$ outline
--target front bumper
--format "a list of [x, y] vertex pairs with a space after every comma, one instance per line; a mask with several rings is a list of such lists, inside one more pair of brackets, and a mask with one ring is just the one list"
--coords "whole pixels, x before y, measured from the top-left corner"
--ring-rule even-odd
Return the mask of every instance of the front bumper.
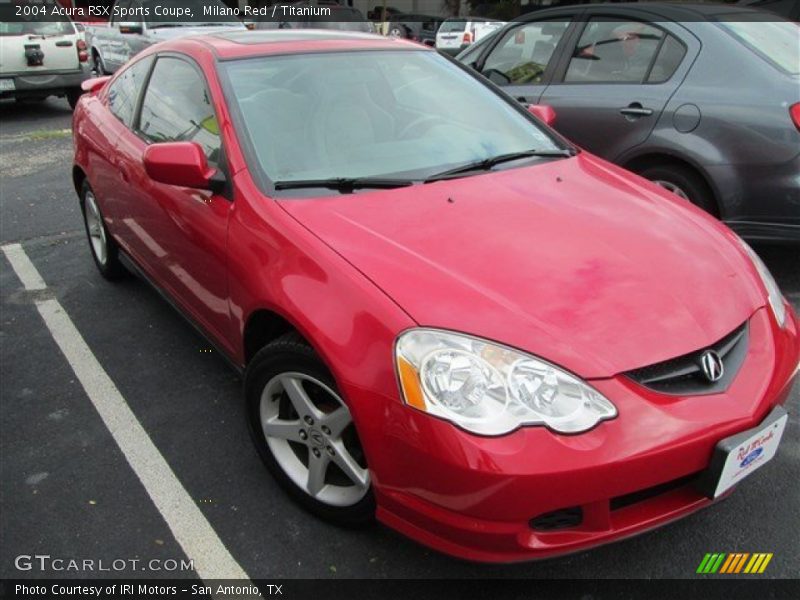
[[[398, 403], [396, 399], [382, 397], [359, 403], [354, 415], [373, 475], [379, 520], [431, 548], [466, 559], [489, 562], [507, 562], [542, 558], [573, 552], [641, 533], [710, 505], [712, 501], [694, 489], [693, 479], [707, 469], [717, 441], [759, 424], [774, 406], [784, 403], [789, 394], [800, 357], [797, 322], [792, 311], [787, 328], [779, 330], [769, 310], [763, 307], [752, 316], [749, 353], [730, 387], [723, 393], [690, 397], [668, 396], [649, 391], [623, 376], [590, 382], [618, 406], [619, 416], [583, 434], [573, 436], [557, 435], [539, 427], [524, 428], [504, 437], [490, 438], [476, 436]], [[539, 524], [563, 524], [579, 512], [581, 520], [566, 527], [542, 529]], [[367, 418], [372, 426], [358, 426]], [[345, 390], [349, 394], [364, 393], [357, 390]]]
[[30, 97], [44, 97], [52, 95], [63, 95], [69, 90], [80, 88], [82, 82], [92, 76], [88, 64], [83, 64], [80, 69], [75, 70], [52, 72], [37, 72], [10, 74], [1, 74], [0, 79], [13, 79], [15, 89], [1, 92], [0, 97], [5, 98], [17, 97], [21, 98]]

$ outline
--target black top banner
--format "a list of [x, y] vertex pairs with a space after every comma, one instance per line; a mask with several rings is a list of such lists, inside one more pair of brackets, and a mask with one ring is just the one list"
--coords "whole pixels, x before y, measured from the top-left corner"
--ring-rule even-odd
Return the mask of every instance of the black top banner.
[[[148, 24], [227, 24], [233, 23], [268, 24], [260, 28], [278, 28], [296, 23], [311, 24], [317, 23], [324, 28], [326, 23], [354, 23], [364, 25], [353, 29], [365, 31], [377, 31], [382, 23], [440, 23], [449, 18], [475, 22], [492, 20], [507, 21], [528, 16], [543, 10], [579, 5], [598, 4], [598, 0], [302, 0], [298, 1], [276, 0], [0, 0], [0, 22], [61, 21], [67, 19], [99, 26], [123, 23]], [[706, 0], [702, 10], [677, 1], [668, 15], [647, 20], [693, 21], [702, 20], [752, 21], [797, 20], [800, 16], [800, 0], [744, 0]], [[635, 5], [646, 11], [648, 0], [606, 0], [605, 4], [611, 12]], [[570, 20], [586, 19], [589, 15], [571, 14]], [[9, 35], [8, 28], [0, 28], [0, 35]]]

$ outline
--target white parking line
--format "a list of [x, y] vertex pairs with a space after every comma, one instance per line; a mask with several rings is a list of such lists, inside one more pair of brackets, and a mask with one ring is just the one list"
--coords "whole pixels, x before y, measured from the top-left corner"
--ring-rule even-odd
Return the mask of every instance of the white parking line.
[[13, 269], [22, 283], [25, 289], [29, 291], [37, 291], [46, 289], [46, 284], [19, 243], [4, 245], [2, 249], [11, 264]]
[[[196, 504], [177, 478], [112, 381], [97, 360], [66, 312], [56, 299], [35, 300], [36, 306], [46, 325], [127, 461], [141, 482], [188, 558], [192, 560], [197, 575], [203, 579], [250, 579], [231, 555]], [[20, 244], [2, 245], [3, 251], [26, 290], [46, 290], [46, 284]]]

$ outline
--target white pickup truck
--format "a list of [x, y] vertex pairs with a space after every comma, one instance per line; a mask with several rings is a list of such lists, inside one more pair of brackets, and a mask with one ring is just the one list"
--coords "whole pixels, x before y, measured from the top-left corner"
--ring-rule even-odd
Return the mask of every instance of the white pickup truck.
[[[110, 19], [108, 23], [90, 25], [85, 28], [95, 71], [100, 75], [113, 73], [135, 55], [149, 46], [166, 40], [195, 34], [246, 29], [245, 24], [233, 17], [213, 17], [214, 21], [201, 21], [200, 4], [189, 0], [117, 0], [109, 12]], [[204, 0], [203, 5], [212, 6], [216, 1], [224, 10], [225, 6], [218, 0]], [[192, 15], [191, 20], [184, 15]]]

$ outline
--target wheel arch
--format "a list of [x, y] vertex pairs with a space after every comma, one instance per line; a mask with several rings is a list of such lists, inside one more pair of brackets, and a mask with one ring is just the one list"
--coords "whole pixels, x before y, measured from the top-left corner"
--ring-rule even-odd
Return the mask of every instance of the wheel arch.
[[[258, 351], [266, 345], [288, 333], [294, 333], [301, 337], [309, 346], [313, 347], [312, 343], [294, 323], [276, 311], [265, 308], [258, 308], [251, 312], [244, 325], [242, 337], [242, 356], [246, 367]], [[315, 352], [323, 360], [321, 355], [315, 347]]]
[[76, 193], [80, 196], [82, 187], [87, 178], [87, 175], [81, 167], [77, 165], [73, 165], [72, 172], [72, 179], [73, 183]]
[[677, 166], [685, 168], [696, 174], [707, 189], [713, 201], [715, 210], [714, 215], [720, 218], [724, 218], [724, 212], [722, 204], [720, 200], [718, 191], [703, 169], [693, 161], [684, 157], [667, 152], [660, 151], [642, 153], [634, 156], [627, 157], [624, 161], [620, 163], [623, 167], [638, 174], [646, 169], [657, 166]]

